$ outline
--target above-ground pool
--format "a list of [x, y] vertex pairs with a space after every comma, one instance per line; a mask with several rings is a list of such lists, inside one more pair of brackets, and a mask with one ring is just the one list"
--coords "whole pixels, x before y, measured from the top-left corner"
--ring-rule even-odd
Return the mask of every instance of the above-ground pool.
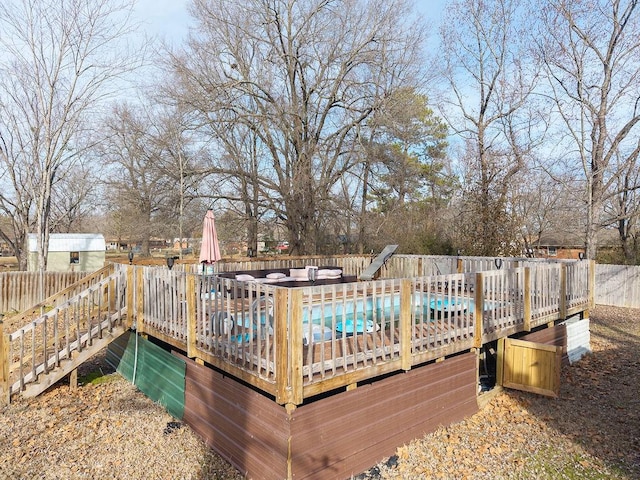
[[[335, 333], [339, 336], [343, 334], [350, 335], [354, 333], [371, 332], [380, 328], [380, 324], [392, 319], [398, 320], [400, 313], [400, 295], [379, 297], [370, 297], [360, 300], [349, 300], [333, 304], [332, 303], [307, 305], [303, 307], [303, 330], [307, 338], [311, 329], [314, 341], [330, 338], [335, 324]], [[422, 316], [429, 320], [440, 318], [450, 312], [461, 312], [474, 309], [474, 299], [467, 297], [460, 297], [452, 299], [447, 296], [417, 292], [413, 296], [414, 315]], [[308, 328], [311, 322], [312, 328]]]
[[[398, 321], [400, 313], [400, 295], [372, 297], [364, 299], [352, 299], [334, 303], [318, 303], [304, 305], [302, 312], [303, 331], [305, 342], [331, 339], [333, 335], [340, 336], [379, 330], [381, 325], [390, 320]], [[474, 311], [474, 299], [469, 297], [450, 297], [445, 295], [416, 292], [413, 297], [413, 310], [415, 315], [429, 321], [441, 318], [455, 312]], [[230, 326], [250, 328], [252, 319], [259, 319], [262, 331], [266, 334], [272, 334], [273, 314], [273, 303], [269, 297], [262, 297], [253, 303], [250, 315], [248, 311], [238, 323], [232, 318], [228, 320], [226, 313], [221, 312], [216, 331], [226, 333]], [[239, 341], [245, 341], [248, 334], [237, 335]], [[492, 304], [485, 302], [485, 309], [493, 308]]]

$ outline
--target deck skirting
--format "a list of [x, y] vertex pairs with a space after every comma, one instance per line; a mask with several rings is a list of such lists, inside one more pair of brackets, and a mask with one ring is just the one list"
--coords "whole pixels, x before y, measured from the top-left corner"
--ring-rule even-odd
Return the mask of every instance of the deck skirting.
[[187, 359], [184, 420], [217, 452], [251, 479], [331, 479], [348, 478], [361, 472], [394, 453], [397, 447], [436, 429], [440, 426], [459, 421], [477, 412], [477, 359], [475, 353], [469, 352], [425, 365], [328, 396], [308, 401], [288, 414], [285, 407], [247, 385], [206, 366]]

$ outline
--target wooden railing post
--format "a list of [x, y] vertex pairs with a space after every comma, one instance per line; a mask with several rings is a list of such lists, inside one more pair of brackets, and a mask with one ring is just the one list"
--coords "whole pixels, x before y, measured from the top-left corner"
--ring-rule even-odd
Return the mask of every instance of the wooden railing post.
[[[107, 298], [108, 302], [108, 311], [113, 313], [116, 309], [117, 293], [117, 281], [115, 275], [114, 276], [106, 287], [105, 290], [105, 294]], [[111, 268], [106, 274], [107, 277], [115, 273], [115, 268]]]
[[524, 274], [523, 311], [523, 327], [525, 331], [531, 331], [531, 318], [532, 314], [531, 307], [531, 271], [530, 267], [524, 267]]
[[566, 264], [561, 263], [560, 274], [559, 311], [559, 319], [566, 319], [567, 309], [567, 277]]
[[406, 371], [410, 370], [412, 365], [411, 350], [412, 318], [411, 300], [412, 294], [412, 281], [408, 279], [401, 280], [400, 289], [400, 337], [401, 359], [401, 368]]
[[126, 315], [127, 321], [126, 328], [130, 328], [133, 326], [134, 314], [134, 299], [135, 297], [134, 292], [136, 287], [135, 280], [135, 267], [131, 265], [127, 266], [126, 281]]
[[136, 282], [136, 296], [137, 300], [136, 311], [135, 318], [136, 316], [136, 330], [138, 334], [144, 333], [144, 277], [143, 275], [144, 271], [144, 267], [138, 267], [137, 271]]
[[197, 321], [196, 308], [197, 293], [195, 275], [191, 274], [187, 274], [186, 279], [186, 299], [187, 343], [187, 355], [189, 358], [193, 358], [197, 357], [197, 336], [196, 325]]
[[475, 289], [474, 322], [474, 348], [482, 348], [483, 323], [484, 301], [484, 297], [483, 274], [479, 272], [480, 273], [476, 273]]
[[[289, 412], [303, 402], [303, 385], [302, 370], [303, 356], [302, 307], [302, 291], [298, 289], [291, 290], [279, 287], [275, 292], [275, 316], [274, 320], [275, 326], [276, 370], [276, 402], [287, 406]], [[290, 316], [291, 322], [287, 321]]]
[[302, 404], [304, 398], [303, 389], [303, 339], [302, 316], [302, 309], [303, 297], [301, 289], [296, 289], [292, 291], [291, 307], [291, 314], [289, 328], [290, 352], [290, 361], [289, 365], [291, 390], [289, 403], [296, 405]]
[[0, 319], [0, 406], [7, 406], [10, 402], [9, 368], [9, 339], [8, 335], [4, 333], [3, 319]]
[[457, 273], [464, 273], [464, 264], [462, 259], [461, 258], [457, 258], [457, 265], [456, 267]]

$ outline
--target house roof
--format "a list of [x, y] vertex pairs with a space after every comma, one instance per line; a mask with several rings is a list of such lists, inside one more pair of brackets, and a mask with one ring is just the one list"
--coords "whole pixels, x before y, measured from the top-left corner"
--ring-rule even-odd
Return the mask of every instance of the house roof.
[[560, 247], [569, 248], [573, 247], [580, 248], [584, 248], [584, 235], [571, 232], [554, 232], [550, 233], [543, 233], [538, 240], [534, 241], [534, 245], [539, 245], [543, 247]]
[[[539, 245], [542, 247], [579, 248], [584, 248], [585, 244], [585, 236], [584, 232], [575, 232], [567, 230], [568, 231], [554, 231], [542, 234], [539, 239], [534, 241], [534, 245]], [[608, 228], [599, 230], [597, 238], [599, 246], [614, 246], [618, 245], [620, 241], [618, 231], [614, 228]]]
[[[106, 247], [104, 235], [95, 233], [51, 233], [49, 240], [49, 252], [94, 251], [104, 251]], [[36, 234], [28, 234], [28, 252], [37, 252], [37, 243]]]

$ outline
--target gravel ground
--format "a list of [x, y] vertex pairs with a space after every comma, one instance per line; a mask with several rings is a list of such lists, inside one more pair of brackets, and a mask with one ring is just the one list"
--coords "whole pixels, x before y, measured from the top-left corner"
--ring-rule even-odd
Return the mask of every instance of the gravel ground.
[[[395, 455], [355, 478], [360, 479], [640, 479], [640, 310], [598, 307], [592, 313], [592, 354], [562, 372], [561, 398], [553, 399], [512, 391], [498, 392], [480, 412], [462, 422], [439, 430], [398, 448]], [[98, 372], [106, 374], [74, 390], [60, 383], [36, 399], [15, 401], [0, 414], [0, 479], [6, 479], [231, 479], [243, 478], [237, 471], [207, 448], [191, 429], [173, 418], [118, 375], [111, 373], [102, 356], [80, 368], [79, 378]]]

